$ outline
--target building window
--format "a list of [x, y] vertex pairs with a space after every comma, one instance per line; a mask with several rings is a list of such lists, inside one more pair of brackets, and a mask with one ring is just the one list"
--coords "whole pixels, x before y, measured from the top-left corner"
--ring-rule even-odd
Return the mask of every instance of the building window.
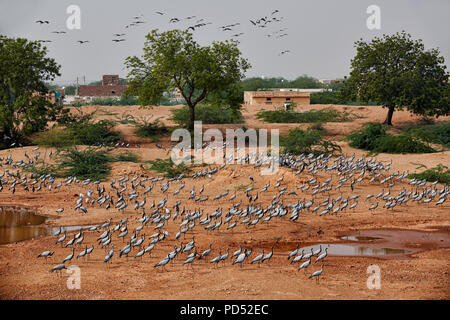
[[267, 99], [266, 97], [266, 102], [270, 102], [271, 100], [272, 99], [268, 97]]
[[291, 98], [286, 98], [286, 101], [291, 101]]
[[113, 90], [110, 92], [113, 94], [117, 93]]

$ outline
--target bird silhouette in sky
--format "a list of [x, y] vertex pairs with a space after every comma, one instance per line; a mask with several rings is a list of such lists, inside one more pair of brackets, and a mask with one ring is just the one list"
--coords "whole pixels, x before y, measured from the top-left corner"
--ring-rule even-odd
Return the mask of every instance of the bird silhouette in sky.
[[286, 51], [281, 51], [283, 52], [279, 53], [279, 55], [283, 55], [291, 51], [289, 50], [284, 50]]

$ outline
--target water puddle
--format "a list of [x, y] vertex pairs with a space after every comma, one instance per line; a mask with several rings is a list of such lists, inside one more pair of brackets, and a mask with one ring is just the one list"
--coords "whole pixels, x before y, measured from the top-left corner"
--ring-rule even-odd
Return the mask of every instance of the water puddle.
[[309, 246], [300, 248], [300, 252], [303, 248], [305, 254], [310, 253], [312, 248], [314, 253], [315, 252], [319, 251], [321, 245], [321, 253], [325, 252], [326, 247], [328, 255], [347, 256], [378, 256], [395, 255], [408, 254], [414, 251], [410, 250], [398, 248], [394, 248], [382, 247], [379, 248], [367, 246], [362, 246], [347, 244], [321, 244], [319, 245]]
[[[406, 258], [408, 254], [434, 249], [445, 248], [450, 248], [450, 233], [446, 232], [433, 232], [409, 230], [394, 230], [385, 229], [381, 230], [365, 230], [339, 237], [342, 243], [320, 243], [308, 246], [300, 246], [300, 253], [302, 249], [305, 255], [311, 253], [312, 248], [314, 253], [319, 252], [324, 253], [326, 247], [328, 255], [345, 256], [373, 256], [391, 258]], [[297, 247], [296, 243], [288, 242], [290, 243], [278, 243], [278, 249], [273, 253], [279, 255], [287, 255]], [[271, 248], [263, 248], [267, 251]]]
[[370, 241], [382, 239], [382, 238], [373, 237], [363, 236], [344, 236], [340, 238], [344, 240], [355, 241]]
[[17, 242], [32, 239], [43, 236], [58, 234], [62, 229], [62, 232], [75, 232], [81, 230], [90, 228], [92, 226], [75, 226], [61, 227], [49, 226], [44, 223], [48, 218], [48, 217], [37, 215], [27, 210], [3, 209], [0, 208], [0, 245], [4, 244]]

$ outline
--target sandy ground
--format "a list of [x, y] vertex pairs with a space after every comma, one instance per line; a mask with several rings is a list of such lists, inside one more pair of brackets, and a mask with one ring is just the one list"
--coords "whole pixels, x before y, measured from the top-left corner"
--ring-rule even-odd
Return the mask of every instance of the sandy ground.
[[[449, 203], [439, 206], [432, 203], [420, 206], [411, 202], [394, 210], [378, 209], [372, 214], [368, 209], [374, 202], [365, 200], [366, 194], [379, 194], [381, 187], [364, 179], [352, 192], [347, 184], [341, 190], [345, 195], [360, 194], [360, 202], [355, 210], [348, 210], [335, 216], [306, 212], [295, 222], [289, 221], [289, 215], [249, 228], [242, 224], [233, 229], [208, 232], [197, 226], [179, 239], [185, 243], [191, 241], [193, 235], [200, 254], [211, 242], [213, 250], [208, 260], [229, 249], [230, 255], [241, 246], [253, 249], [252, 259], [264, 249], [267, 253], [274, 244], [274, 255], [270, 261], [261, 265], [244, 263], [242, 270], [228, 258], [225, 264], [213, 265], [200, 260], [192, 266], [182, 266], [186, 253], [164, 269], [152, 267], [180, 242], [174, 238], [181, 220], [170, 221], [166, 228], [170, 236], [142, 259], [133, 257], [139, 251], [136, 247], [127, 258], [119, 258], [119, 250], [127, 244], [113, 235], [114, 252], [113, 263], [107, 266], [103, 261], [110, 248], [102, 249], [96, 244], [97, 232], [86, 232], [83, 246], [75, 249], [75, 255], [85, 248], [84, 244], [96, 246], [88, 260], [74, 258], [70, 264], [79, 266], [81, 274], [81, 289], [68, 289], [67, 284], [70, 274], [63, 270], [61, 275], [48, 271], [71, 253], [71, 249], [54, 245], [58, 237], [50, 236], [0, 246], [0, 299], [450, 299], [450, 252], [448, 238], [450, 234]], [[320, 268], [320, 263], [312, 263], [307, 272], [297, 271], [297, 266], [288, 262], [287, 253], [297, 247], [316, 244], [349, 243], [340, 237], [373, 229], [403, 229], [423, 231], [436, 236], [435, 242], [424, 239], [397, 239], [397, 245], [413, 252], [407, 255], [395, 255], [388, 258], [369, 256], [328, 256], [324, 261], [324, 271], [319, 284], [308, 276]], [[47, 224], [66, 226], [100, 224], [112, 219], [112, 227], [127, 217], [129, 232], [138, 226], [141, 215], [133, 211], [132, 205], [120, 214], [116, 209], [107, 211], [97, 206], [87, 206], [89, 212], [85, 215], [72, 211], [79, 193], [87, 191], [80, 185], [70, 185], [51, 191], [46, 188], [37, 193], [26, 192], [19, 187], [14, 195], [6, 188], [0, 193], [0, 204], [31, 208], [40, 214], [52, 217]], [[219, 207], [227, 208], [232, 204], [225, 199], [200, 203], [186, 200], [193, 186], [197, 191], [203, 186], [210, 199], [226, 190], [237, 195], [234, 203], [240, 199], [246, 204], [245, 188], [251, 185], [258, 191], [267, 183], [276, 184], [278, 178], [284, 177], [281, 186], [287, 186], [290, 192], [311, 177], [307, 172], [297, 176], [283, 168], [274, 176], [260, 176], [259, 171], [251, 166], [229, 165], [210, 178], [184, 179], [185, 187], [178, 195], [172, 195], [183, 182], [171, 183], [168, 194], [168, 209], [179, 199], [187, 210], [198, 209], [210, 214]], [[414, 172], [419, 163], [431, 167], [441, 163], [450, 167], [450, 151], [421, 155], [376, 155], [377, 160], [392, 162], [391, 172]], [[360, 118], [347, 123], [328, 123], [323, 126], [337, 142], [345, 133], [360, 127], [365, 122], [383, 120], [387, 112], [378, 107], [358, 107], [336, 106], [336, 108], [359, 114]], [[169, 157], [150, 140], [134, 137], [132, 126], [120, 124], [117, 128], [130, 148], [117, 148], [114, 152], [129, 151], [138, 154], [141, 161]], [[99, 110], [99, 118], [117, 119], [126, 111], [134, 116], [160, 118], [169, 125], [170, 109], [179, 107], [155, 107], [148, 110], [132, 107], [100, 107], [90, 106], [83, 110]], [[126, 175], [131, 178], [158, 175], [138, 163], [115, 163], [112, 168], [112, 178], [101, 183], [108, 188], [110, 181]], [[245, 125], [218, 127], [278, 128], [282, 134], [296, 124], [265, 124], [254, 118], [260, 107], [247, 107], [244, 111]], [[381, 272], [381, 288], [372, 290], [367, 288], [367, 267], [373, 264], [379, 265]], [[25, 159], [24, 152], [35, 155], [34, 146], [0, 151], [0, 157], [11, 155], [14, 160]], [[421, 119], [406, 112], [396, 112], [393, 119], [394, 125], [407, 125], [416, 123]], [[147, 205], [160, 201], [163, 197], [159, 182], [147, 196]], [[311, 198], [311, 191], [284, 197], [287, 204]], [[267, 206], [276, 191], [271, 187], [268, 192], [259, 194], [259, 202]], [[406, 181], [398, 181], [390, 192], [397, 194], [401, 189], [414, 190]], [[364, 152], [351, 148], [342, 140], [343, 154], [362, 156]], [[46, 262], [36, 255], [46, 250], [52, 250], [56, 253]], [[149, 224], [142, 232], [148, 235], [157, 231]], [[341, 193], [333, 189], [329, 196], [336, 198]], [[329, 177], [319, 172], [319, 179], [322, 183]], [[171, 142], [164, 138], [160, 143], [169, 147]], [[378, 241], [376, 245], [381, 248], [389, 245]], [[38, 152], [48, 154], [51, 150], [42, 148]], [[324, 200], [328, 194], [317, 197], [317, 202]], [[61, 207], [66, 208], [62, 214], [54, 211]], [[250, 174], [256, 179], [253, 184], [248, 178]], [[74, 233], [67, 233], [67, 240], [73, 237]], [[315, 109], [329, 106], [314, 106]]]

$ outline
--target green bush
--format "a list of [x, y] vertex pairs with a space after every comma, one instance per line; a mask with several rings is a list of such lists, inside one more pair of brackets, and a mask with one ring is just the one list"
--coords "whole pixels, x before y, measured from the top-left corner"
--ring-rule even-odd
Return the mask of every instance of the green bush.
[[34, 139], [33, 143], [40, 146], [51, 147], [65, 147], [77, 144], [74, 132], [70, 129], [67, 129], [54, 127], [50, 129], [39, 134], [38, 138]]
[[155, 142], [159, 140], [162, 135], [169, 133], [169, 129], [158, 119], [157, 119], [153, 121], [146, 120], [138, 121], [134, 122], [137, 128], [135, 132], [136, 136], [150, 138]]
[[[218, 106], [210, 105], [199, 105], [195, 107], [195, 117], [196, 121], [202, 121], [203, 124], [235, 124], [242, 123], [243, 121], [241, 112], [238, 110], [234, 110], [230, 108], [222, 108]], [[189, 121], [189, 110], [187, 106], [184, 106], [183, 108], [171, 110], [172, 114], [170, 119], [179, 125], [184, 127], [188, 127]]]
[[336, 151], [340, 151], [341, 149], [339, 146], [323, 138], [321, 131], [310, 128], [307, 130], [303, 130], [299, 128], [295, 128], [288, 131], [287, 136], [280, 136], [280, 144], [283, 153], [295, 154], [297, 155], [303, 153], [332, 153]]
[[296, 123], [339, 122], [350, 121], [354, 118], [350, 114], [346, 112], [342, 112], [332, 108], [327, 108], [319, 110], [312, 110], [304, 112], [289, 111], [283, 110], [262, 110], [257, 113], [256, 117], [260, 120], [271, 123]]
[[190, 171], [190, 169], [183, 163], [181, 163], [177, 165], [175, 165], [171, 158], [167, 158], [169, 159], [162, 159], [150, 160], [146, 162], [152, 164], [151, 168], [150, 169], [159, 173], [161, 173], [166, 177], [171, 178], [176, 177], [182, 174], [182, 173], [186, 173]]
[[113, 161], [112, 157], [107, 154], [107, 151], [95, 148], [88, 148], [81, 151], [74, 148], [70, 148], [61, 151], [58, 161], [59, 165], [57, 170], [59, 176], [64, 177], [75, 176], [79, 179], [88, 179], [97, 180], [106, 178], [110, 172], [109, 162]]
[[113, 121], [107, 120], [102, 120], [96, 123], [73, 122], [66, 125], [66, 128], [53, 128], [47, 131], [40, 133], [39, 137], [33, 140], [33, 142], [41, 146], [54, 147], [62, 147], [74, 145], [97, 145], [103, 143], [107, 144], [120, 140], [120, 135], [112, 130], [115, 124]]
[[377, 139], [385, 135], [388, 127], [377, 122], [369, 122], [364, 125], [362, 129], [354, 131], [347, 135], [346, 139], [350, 141], [349, 145], [352, 147], [365, 150], [374, 150], [376, 146]]
[[108, 120], [102, 120], [96, 123], [92, 123], [68, 126], [68, 128], [73, 130], [76, 138], [79, 142], [79, 144], [88, 145], [94, 145], [102, 143], [111, 143], [116, 141], [120, 139], [120, 135], [112, 130], [115, 125], [114, 121]]
[[91, 147], [81, 150], [70, 146], [69, 148], [61, 149], [54, 155], [55, 161], [55, 165], [49, 165], [42, 161], [37, 162], [29, 171], [30, 171], [39, 176], [42, 175], [52, 174], [57, 177], [64, 177], [75, 176], [79, 179], [88, 179], [97, 180], [106, 178], [110, 172], [110, 162], [139, 162], [138, 156], [132, 153], [128, 153], [116, 155], [110, 155], [109, 152], [112, 149], [103, 149]]
[[400, 153], [431, 153], [437, 151], [417, 138], [410, 135], [405, 134], [395, 135], [387, 134], [380, 137], [375, 141], [375, 148], [373, 149], [373, 153], [393, 153], [391, 154]]
[[424, 141], [431, 143], [439, 144], [445, 146], [446, 148], [450, 148], [450, 121], [439, 124], [435, 124], [425, 125], [417, 127], [417, 126], [408, 127], [403, 129], [406, 133], [410, 134]]
[[408, 178], [413, 179], [413, 178], [420, 179], [425, 179], [430, 182], [432, 182], [436, 181], [450, 185], [450, 170], [445, 166], [441, 164], [440, 163], [437, 167], [431, 168], [424, 171], [420, 173], [414, 173], [409, 175]]
[[128, 152], [129, 153], [121, 154], [117, 155], [112, 158], [114, 160], [112, 161], [125, 162], [132, 162], [136, 163], [139, 162], [139, 157], [135, 154]]
[[350, 141], [349, 146], [356, 148], [370, 151], [373, 153], [431, 153], [436, 151], [423, 140], [409, 133], [404, 133], [397, 135], [393, 135], [386, 132], [388, 127], [379, 123], [371, 122], [364, 125], [362, 129], [354, 131], [347, 135], [346, 140]]

